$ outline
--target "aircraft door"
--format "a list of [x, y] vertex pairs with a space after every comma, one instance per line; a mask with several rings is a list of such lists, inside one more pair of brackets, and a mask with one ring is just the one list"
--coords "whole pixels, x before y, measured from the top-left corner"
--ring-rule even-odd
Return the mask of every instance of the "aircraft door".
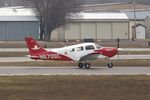
[[73, 48], [69, 50], [68, 55], [69, 56], [73, 59], [77, 61], [78, 60], [84, 55], [84, 47], [82, 46], [78, 46], [80, 47]]

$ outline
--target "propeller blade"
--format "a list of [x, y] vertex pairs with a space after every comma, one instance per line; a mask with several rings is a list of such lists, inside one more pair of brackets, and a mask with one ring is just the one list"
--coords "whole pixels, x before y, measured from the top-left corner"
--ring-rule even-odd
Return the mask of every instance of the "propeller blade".
[[117, 48], [118, 51], [117, 56], [119, 60], [119, 51], [123, 51], [123, 49], [121, 48]]
[[122, 48], [118, 48], [118, 51], [123, 51], [123, 49]]
[[119, 58], [119, 49], [117, 54], [118, 60]]

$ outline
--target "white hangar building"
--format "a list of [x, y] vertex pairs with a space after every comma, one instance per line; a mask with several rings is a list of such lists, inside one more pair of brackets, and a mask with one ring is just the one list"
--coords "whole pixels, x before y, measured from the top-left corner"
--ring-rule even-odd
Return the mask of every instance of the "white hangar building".
[[74, 40], [91, 39], [97, 40], [106, 39], [118, 39], [116, 38], [125, 39], [129, 39], [130, 37], [129, 24], [129, 20], [125, 13], [118, 12], [116, 13], [108, 13], [104, 12], [106, 13], [80, 13], [74, 17], [70, 20], [69, 24], [53, 31], [52, 36], [52, 40], [56, 41], [59, 40]]

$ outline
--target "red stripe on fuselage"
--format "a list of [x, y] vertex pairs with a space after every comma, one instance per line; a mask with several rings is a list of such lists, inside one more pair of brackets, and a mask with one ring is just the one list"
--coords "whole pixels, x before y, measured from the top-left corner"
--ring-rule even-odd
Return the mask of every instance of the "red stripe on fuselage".
[[[49, 51], [47, 52], [46, 52], [34, 55], [35, 57], [36, 55], [39, 59], [44, 60], [53, 60], [66, 61], [75, 61], [69, 57], [66, 56], [61, 54]], [[33, 57], [32, 59], [34, 59]]]

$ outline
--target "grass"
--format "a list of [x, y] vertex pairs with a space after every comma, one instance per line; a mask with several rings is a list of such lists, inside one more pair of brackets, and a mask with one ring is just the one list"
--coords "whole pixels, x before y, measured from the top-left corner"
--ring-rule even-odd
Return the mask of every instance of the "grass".
[[[128, 40], [121, 40], [120, 43], [120, 47], [123, 48], [149, 48], [150, 46], [148, 44], [149, 40], [138, 40], [134, 41]], [[0, 48], [25, 48], [26, 46], [26, 45], [25, 41], [0, 41]], [[39, 45], [40, 44], [43, 48], [45, 44], [46, 44], [48, 48], [54, 48], [63, 47], [65, 45], [70, 45], [82, 43], [83, 42], [79, 42], [71, 41], [67, 43], [65, 42], [50, 42], [38, 41]], [[117, 43], [116, 40], [103, 40], [99, 42], [95, 42], [98, 44], [102, 46], [107, 46], [105, 47], [109, 46], [107, 47], [113, 46], [111, 47], [116, 47]]]
[[0, 52], [0, 57], [24, 57], [30, 53], [27, 52]]
[[12, 77], [0, 77], [0, 99], [3, 100], [149, 100], [150, 96], [150, 76], [14, 76]]
[[119, 54], [122, 55], [141, 55], [139, 54], [144, 55], [148, 55], [146, 54], [150, 55], [150, 51], [120, 51]]
[[[35, 67], [40, 66], [38, 67], [44, 66], [49, 67], [53, 67], [60, 66], [58, 67], [66, 66], [70, 67], [68, 66], [77, 66], [77, 63], [71, 62], [54, 61], [26, 61], [24, 62], [0, 62], [0, 65], [3, 66], [30, 66], [28, 67], [33, 66], [37, 66]], [[118, 67], [117, 66], [121, 67], [123, 66], [127, 67], [127, 66], [131, 67], [129, 66], [135, 67], [133, 66], [138, 67], [139, 65], [139, 67], [143, 66], [147, 67], [145, 66], [149, 67], [150, 65], [150, 60], [142, 59], [144, 60], [111, 60], [112, 63], [113, 61], [114, 66]], [[107, 65], [107, 60], [99, 60], [95, 61], [90, 61], [92, 67], [93, 66], [107, 66], [106, 63]]]

